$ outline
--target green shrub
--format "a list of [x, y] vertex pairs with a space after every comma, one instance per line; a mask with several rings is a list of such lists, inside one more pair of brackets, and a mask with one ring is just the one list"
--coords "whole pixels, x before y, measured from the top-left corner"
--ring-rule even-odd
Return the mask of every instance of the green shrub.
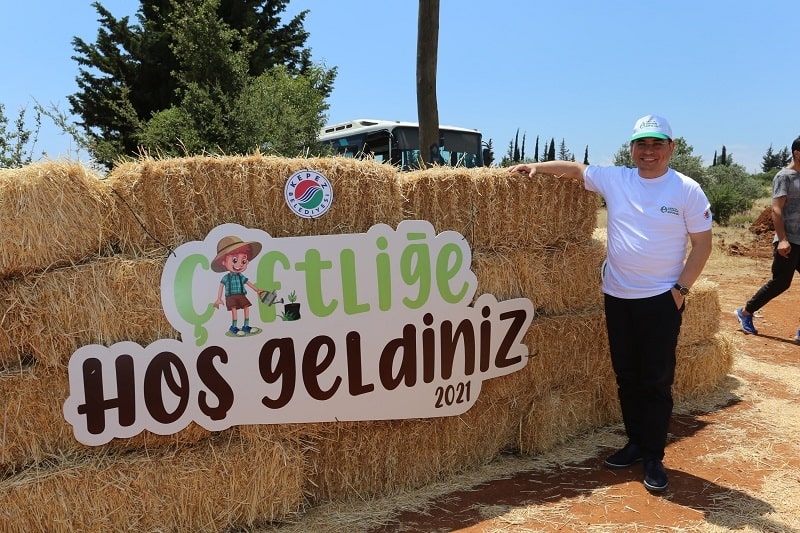
[[727, 225], [732, 215], [747, 211], [753, 206], [754, 199], [747, 198], [735, 187], [730, 183], [715, 183], [708, 186], [705, 192], [709, 200], [714, 218], [720, 225]]

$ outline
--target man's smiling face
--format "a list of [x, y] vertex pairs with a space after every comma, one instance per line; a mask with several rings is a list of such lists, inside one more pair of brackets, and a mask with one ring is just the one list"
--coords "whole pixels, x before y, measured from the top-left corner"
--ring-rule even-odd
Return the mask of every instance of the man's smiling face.
[[639, 171], [639, 175], [644, 178], [656, 178], [666, 173], [669, 164], [669, 160], [674, 151], [674, 142], [671, 140], [647, 137], [635, 140], [631, 144], [631, 153], [632, 159]]

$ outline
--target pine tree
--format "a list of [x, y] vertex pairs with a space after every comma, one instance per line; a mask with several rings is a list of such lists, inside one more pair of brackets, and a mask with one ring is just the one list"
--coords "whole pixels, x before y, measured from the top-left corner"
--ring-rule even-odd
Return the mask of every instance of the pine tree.
[[771, 170], [783, 168], [791, 162], [791, 154], [787, 146], [782, 149], [777, 153], [774, 153], [772, 145], [770, 145], [762, 159], [762, 163], [761, 167], [763, 172], [768, 172]]
[[574, 155], [567, 148], [563, 137], [559, 146], [558, 157], [560, 160], [567, 161], [574, 161]]
[[762, 172], [768, 172], [774, 168], [775, 160], [775, 155], [773, 152], [773, 148], [771, 144], [762, 158]]
[[777, 155], [777, 168], [783, 168], [790, 164], [792, 160], [792, 154], [786, 145]]
[[[307, 11], [303, 11], [284, 25], [280, 17], [288, 2], [277, 0], [199, 0], [195, 2], [168, 0], [141, 0], [135, 25], [126, 17], [118, 20], [97, 1], [93, 4], [99, 15], [100, 26], [95, 44], [88, 44], [76, 36], [72, 42], [76, 55], [72, 58], [79, 63], [78, 92], [68, 98], [73, 113], [81, 117], [80, 125], [88, 135], [90, 153], [101, 163], [110, 166], [118, 157], [135, 154], [144, 142], [168, 133], [172, 124], [184, 125], [186, 117], [192, 118], [195, 128], [184, 127], [184, 133], [197, 139], [172, 139], [174, 145], [195, 143], [210, 150], [233, 151], [226, 138], [231, 128], [242, 127], [231, 124], [238, 105], [236, 101], [261, 75], [285, 76], [294, 80], [308, 76], [308, 86], [325, 98], [330, 94], [336, 71], [320, 69], [312, 64], [309, 50], [304, 47], [309, 34], [302, 28]], [[266, 140], [252, 139], [252, 144], [263, 144]], [[272, 80], [284, 84], [292, 80]], [[152, 124], [153, 118], [167, 111]]]

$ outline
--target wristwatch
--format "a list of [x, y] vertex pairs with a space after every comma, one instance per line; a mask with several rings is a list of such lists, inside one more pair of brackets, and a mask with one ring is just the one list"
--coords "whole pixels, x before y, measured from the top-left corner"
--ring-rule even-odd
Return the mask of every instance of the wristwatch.
[[673, 287], [676, 290], [682, 295], [685, 296], [689, 293], [690, 290], [689, 287], [684, 286], [677, 283], [675, 283]]

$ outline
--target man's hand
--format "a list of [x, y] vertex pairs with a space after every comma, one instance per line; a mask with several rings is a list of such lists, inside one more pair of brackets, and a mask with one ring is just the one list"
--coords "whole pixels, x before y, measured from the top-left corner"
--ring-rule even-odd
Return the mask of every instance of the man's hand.
[[777, 253], [783, 257], [788, 258], [791, 251], [791, 244], [786, 240], [780, 240], [777, 245]]
[[534, 177], [537, 172], [536, 166], [531, 164], [519, 164], [508, 168], [508, 172], [511, 173], [518, 172], [523, 173], [527, 173], [529, 177]]

